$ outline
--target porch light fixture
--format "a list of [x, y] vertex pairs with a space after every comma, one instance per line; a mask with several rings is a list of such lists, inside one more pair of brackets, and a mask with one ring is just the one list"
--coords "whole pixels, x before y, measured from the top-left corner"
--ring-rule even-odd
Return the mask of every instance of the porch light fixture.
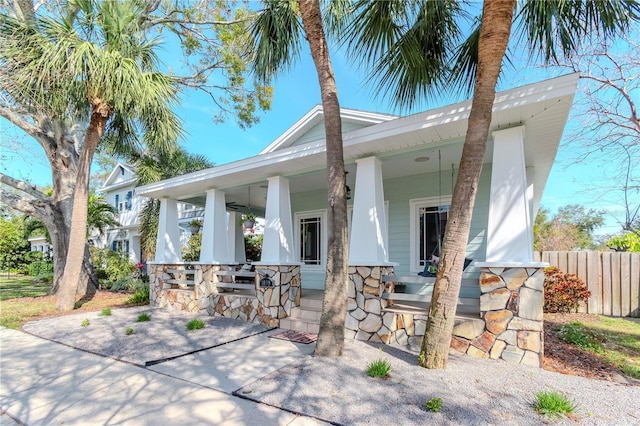
[[345, 171], [345, 194], [346, 200], [350, 200], [351, 198], [351, 189], [347, 184], [347, 176], [349, 172], [347, 171]]
[[425, 156], [421, 156], [414, 159], [414, 161], [419, 163], [426, 162], [431, 158]]

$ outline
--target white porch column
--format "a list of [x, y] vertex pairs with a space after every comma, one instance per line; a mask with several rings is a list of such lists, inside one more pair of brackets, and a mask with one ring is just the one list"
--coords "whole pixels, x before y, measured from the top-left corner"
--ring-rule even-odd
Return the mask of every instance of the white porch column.
[[177, 200], [162, 198], [160, 202], [159, 222], [156, 245], [155, 262], [168, 264], [181, 262], [180, 247], [180, 236], [178, 222], [178, 217]]
[[228, 221], [227, 226], [230, 258], [234, 260], [234, 262], [241, 263], [246, 263], [246, 255], [243, 230], [241, 225], [237, 223], [240, 216], [237, 212], [227, 212]]
[[494, 143], [487, 239], [486, 262], [533, 262], [533, 223], [530, 212], [531, 192], [528, 187], [527, 176], [524, 154], [524, 126], [512, 128], [493, 132]]
[[200, 262], [210, 264], [222, 264], [233, 263], [233, 260], [229, 253], [229, 247], [227, 237], [227, 225], [225, 197], [225, 192], [215, 189], [211, 189], [206, 192], [206, 200], [202, 234], [202, 244], [200, 256]]
[[385, 210], [381, 161], [374, 156], [356, 160], [357, 166], [355, 186], [353, 210], [351, 222], [351, 232], [349, 240], [349, 265], [390, 265], [388, 256], [387, 227], [387, 220]]
[[289, 184], [289, 180], [281, 176], [268, 178], [268, 187], [265, 216], [265, 224], [262, 253], [260, 263], [267, 265], [276, 265], [297, 264], [299, 263], [295, 257], [295, 242], [293, 236], [293, 231]]

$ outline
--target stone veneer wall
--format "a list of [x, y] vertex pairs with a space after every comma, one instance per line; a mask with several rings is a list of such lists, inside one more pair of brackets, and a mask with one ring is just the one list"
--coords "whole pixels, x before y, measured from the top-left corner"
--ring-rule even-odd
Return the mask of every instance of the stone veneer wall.
[[349, 278], [347, 292], [348, 299], [345, 326], [345, 337], [359, 340], [388, 343], [392, 331], [391, 316], [385, 314], [384, 310], [388, 305], [388, 301], [381, 298], [385, 285], [381, 280], [382, 275], [391, 275], [395, 272], [393, 266], [349, 266]]
[[165, 271], [170, 270], [183, 270], [187, 269], [184, 264], [148, 264], [148, 272], [150, 279], [150, 302], [151, 306], [195, 313], [199, 312], [198, 301], [194, 289], [184, 285], [173, 288], [171, 284], [166, 283], [166, 280], [175, 279], [187, 280], [187, 274], [170, 274]]
[[166, 265], [149, 265], [151, 306], [197, 313], [207, 313], [213, 316], [220, 316], [278, 327], [280, 319], [288, 317], [291, 313], [291, 307], [300, 305], [300, 266], [260, 266], [256, 268], [259, 277], [269, 276], [273, 282], [273, 287], [256, 288], [256, 296], [238, 295], [218, 291], [217, 283], [221, 281], [230, 282], [232, 277], [219, 277], [213, 272], [232, 269], [231, 265], [210, 265], [196, 264], [189, 268], [193, 270], [194, 286], [183, 285], [176, 289], [164, 282], [169, 279], [187, 280], [186, 272], [169, 274], [166, 270], [186, 270], [185, 264]]
[[455, 350], [476, 357], [502, 359], [509, 362], [537, 366], [541, 365], [543, 354], [543, 301], [544, 272], [542, 268], [490, 268], [482, 267], [481, 271], [480, 284], [481, 295], [480, 302], [481, 319], [467, 321], [454, 327], [451, 346]]
[[[480, 288], [481, 292], [479, 319], [458, 319], [453, 331], [451, 346], [454, 350], [476, 357], [502, 359], [509, 362], [540, 366], [543, 354], [543, 296], [544, 272], [542, 268], [492, 268], [481, 268]], [[345, 323], [345, 337], [360, 340], [393, 344], [419, 349], [426, 329], [427, 313], [394, 312], [387, 300], [381, 298], [385, 285], [381, 280], [382, 275], [393, 275], [393, 267], [367, 266], [350, 266], [349, 272], [347, 313]]]

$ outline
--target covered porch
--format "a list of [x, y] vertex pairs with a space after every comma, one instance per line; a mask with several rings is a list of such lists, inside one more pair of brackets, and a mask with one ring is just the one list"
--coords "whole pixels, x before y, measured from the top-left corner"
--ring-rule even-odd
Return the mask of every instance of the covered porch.
[[[306, 290], [322, 290], [326, 269], [327, 211], [326, 157], [321, 108], [306, 115], [259, 155], [232, 163], [137, 188], [138, 194], [162, 200], [155, 262], [150, 263], [152, 305], [229, 317], [276, 326], [292, 327]], [[423, 334], [427, 313], [394, 312], [389, 303], [389, 276], [413, 276], [423, 269], [442, 233], [425, 230], [446, 218], [462, 149], [470, 105], [470, 101], [400, 118], [346, 110], [343, 119], [352, 124], [344, 132], [344, 159], [351, 199], [348, 203], [349, 253], [348, 312], [345, 322], [348, 337], [366, 340], [412, 344]], [[554, 158], [578, 78], [575, 74], [497, 94], [494, 115], [466, 256], [475, 260], [464, 279], [475, 283], [475, 293], [469, 298], [477, 301], [474, 322], [459, 331], [458, 349], [494, 357], [510, 351], [521, 358], [541, 341], [541, 306], [530, 309], [528, 305], [537, 303], [541, 294], [541, 264], [532, 261], [533, 220]], [[177, 216], [178, 201], [205, 207], [200, 260], [186, 264], [181, 260]], [[252, 283], [239, 282], [237, 268], [245, 262], [242, 232], [237, 216], [250, 212], [264, 218], [264, 236], [261, 259], [253, 264]], [[526, 306], [519, 330], [534, 334], [521, 346], [507, 325], [518, 316], [520, 307]]]

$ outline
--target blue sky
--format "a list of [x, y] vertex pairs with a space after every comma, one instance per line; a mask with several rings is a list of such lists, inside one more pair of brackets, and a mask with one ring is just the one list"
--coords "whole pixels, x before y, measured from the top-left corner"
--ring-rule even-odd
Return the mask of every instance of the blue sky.
[[[204, 94], [194, 91], [183, 93], [182, 104], [176, 111], [183, 121], [186, 135], [182, 143], [188, 151], [205, 155], [217, 165], [255, 155], [275, 139], [320, 101], [320, 96], [316, 73], [309, 53], [304, 51], [299, 62], [289, 73], [280, 76], [274, 85], [274, 96], [271, 110], [262, 114], [260, 123], [246, 130], [241, 130], [231, 118], [224, 124], [215, 124], [212, 119], [215, 112], [214, 107]], [[563, 143], [560, 149], [556, 163], [553, 168], [541, 204], [552, 211], [569, 203], [580, 203], [589, 208], [605, 209], [609, 211], [606, 224], [598, 233], [615, 233], [620, 229], [613, 216], [622, 212], [611, 200], [594, 200], [593, 194], [594, 176], [599, 184], [606, 185], [607, 168], [615, 165], [599, 163], [595, 157], [584, 164], [575, 164], [573, 151]], [[0, 119], [0, 155], [2, 172], [38, 185], [51, 185], [51, 177], [48, 164], [40, 147], [31, 139], [17, 131], [4, 119]], [[339, 52], [333, 54], [332, 59], [337, 81], [340, 102], [343, 107], [394, 114], [401, 114], [388, 100], [372, 96], [371, 89], [364, 84], [365, 76], [356, 66], [350, 66]], [[549, 78], [559, 73], [541, 68], [520, 67], [516, 70], [508, 69], [504, 71], [498, 89], [502, 90]], [[442, 96], [430, 103], [421, 105], [412, 112], [433, 108], [460, 100], [450, 96]], [[572, 123], [570, 118], [565, 134], [569, 131]], [[20, 149], [12, 149], [16, 144]]]

